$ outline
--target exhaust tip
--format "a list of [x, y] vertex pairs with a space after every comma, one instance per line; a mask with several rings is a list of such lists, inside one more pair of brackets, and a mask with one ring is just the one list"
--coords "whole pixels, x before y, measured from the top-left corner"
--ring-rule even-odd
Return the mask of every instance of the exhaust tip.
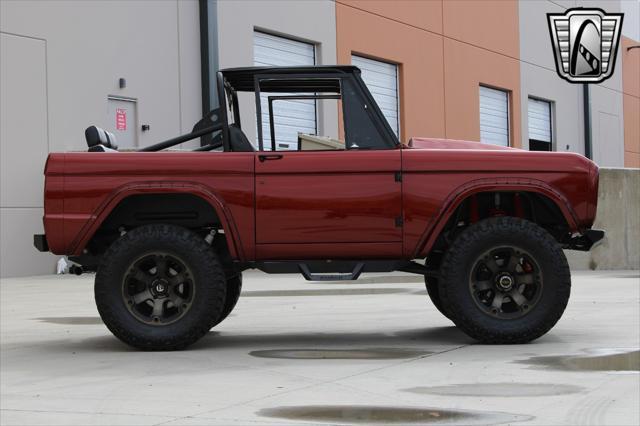
[[76, 265], [71, 265], [69, 268], [69, 273], [74, 274], [79, 276], [80, 275], [84, 272], [82, 266]]

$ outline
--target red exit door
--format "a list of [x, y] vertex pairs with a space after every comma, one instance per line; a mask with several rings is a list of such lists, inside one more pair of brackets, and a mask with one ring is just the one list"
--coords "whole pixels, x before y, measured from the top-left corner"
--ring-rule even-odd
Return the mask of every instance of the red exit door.
[[387, 258], [400, 257], [402, 241], [401, 217], [402, 213], [401, 184], [395, 177], [401, 169], [400, 149], [384, 150], [296, 151], [256, 152], [256, 257], [261, 260], [311, 258], [317, 253], [318, 257], [326, 258], [328, 253], [333, 253], [334, 258], [372, 257]]

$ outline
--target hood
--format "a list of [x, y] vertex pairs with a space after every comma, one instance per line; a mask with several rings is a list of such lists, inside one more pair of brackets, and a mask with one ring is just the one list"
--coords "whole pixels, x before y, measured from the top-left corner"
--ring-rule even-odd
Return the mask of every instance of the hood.
[[451, 149], [474, 150], [519, 150], [516, 148], [506, 147], [502, 146], [477, 142], [470, 141], [443, 139], [425, 138], [416, 137], [411, 138], [407, 146], [410, 148], [427, 149]]

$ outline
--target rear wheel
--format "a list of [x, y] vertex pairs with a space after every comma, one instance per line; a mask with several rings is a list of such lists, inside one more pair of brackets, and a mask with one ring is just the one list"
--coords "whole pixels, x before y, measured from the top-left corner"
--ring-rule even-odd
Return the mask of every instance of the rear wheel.
[[214, 327], [223, 321], [228, 317], [235, 307], [239, 299], [242, 287], [242, 276], [240, 272], [238, 275], [227, 280], [227, 287], [224, 307], [221, 315], [218, 319], [214, 325]]
[[171, 225], [145, 225], [129, 232], [112, 244], [105, 254], [96, 274], [95, 287], [95, 297], [98, 310], [105, 324], [114, 335], [129, 345], [146, 350], [172, 350], [181, 349], [195, 342], [210, 330], [223, 313], [227, 285], [223, 270], [215, 253], [202, 237], [187, 229]]
[[445, 255], [441, 270], [443, 278], [438, 287], [440, 299], [455, 324], [467, 334], [483, 343], [525, 343], [540, 337], [552, 328], [560, 318], [568, 302], [570, 291], [570, 271], [564, 254], [560, 246], [547, 231], [533, 223], [522, 219], [506, 217], [483, 220], [469, 227], [458, 236]]

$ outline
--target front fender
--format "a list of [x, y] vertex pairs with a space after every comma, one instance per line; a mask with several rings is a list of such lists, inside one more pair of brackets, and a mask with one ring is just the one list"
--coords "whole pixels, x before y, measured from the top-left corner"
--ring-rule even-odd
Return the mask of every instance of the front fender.
[[446, 224], [447, 224], [451, 216], [465, 199], [472, 195], [484, 192], [506, 191], [511, 192], [531, 192], [540, 194], [552, 200], [559, 208], [572, 232], [578, 232], [579, 228], [577, 216], [571, 204], [563, 194], [543, 181], [530, 178], [486, 178], [470, 181], [456, 188], [445, 200], [438, 211], [428, 223], [426, 228], [419, 241], [413, 256], [415, 258], [421, 258], [427, 255]]

